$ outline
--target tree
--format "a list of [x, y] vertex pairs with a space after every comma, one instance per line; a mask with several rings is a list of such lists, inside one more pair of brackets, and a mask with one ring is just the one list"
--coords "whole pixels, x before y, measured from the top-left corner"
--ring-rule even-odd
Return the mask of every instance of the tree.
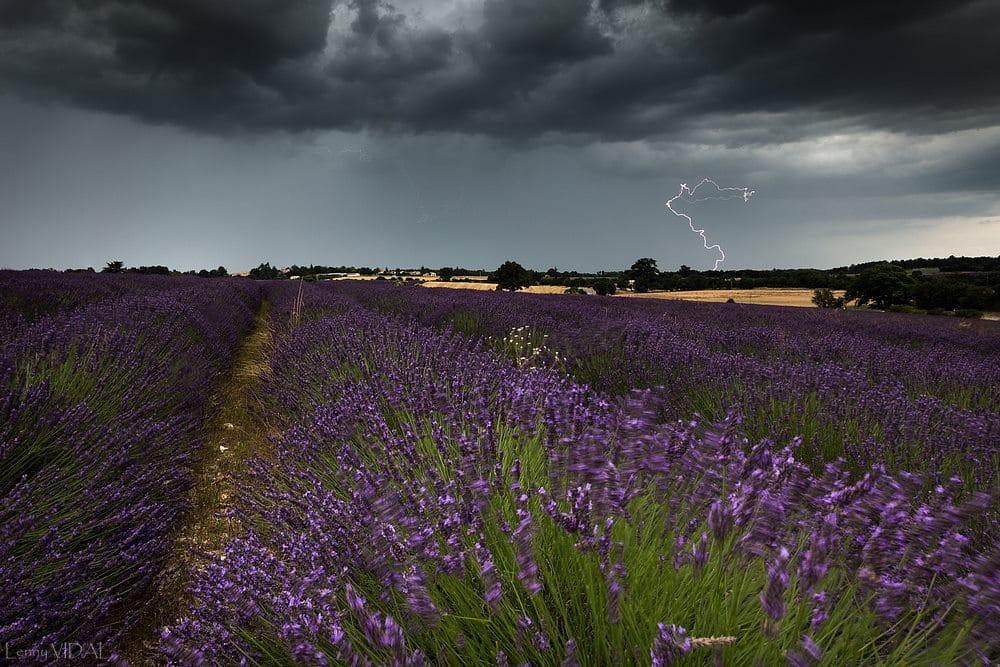
[[249, 277], [256, 280], [272, 280], [282, 278], [283, 275], [280, 269], [271, 266], [269, 263], [264, 263], [255, 268], [250, 270]]
[[875, 307], [881, 309], [887, 309], [896, 304], [904, 303], [909, 300], [911, 287], [914, 283], [913, 278], [900, 266], [889, 264], [881, 264], [864, 271], [853, 280], [845, 296], [846, 301], [856, 301], [859, 307], [870, 303]]
[[960, 301], [967, 292], [969, 285], [949, 277], [918, 281], [913, 290], [914, 302], [917, 307], [929, 310], [939, 309], [944, 310], [953, 310], [959, 307]]
[[453, 267], [441, 267], [437, 272], [438, 277], [440, 281], [449, 282], [454, 277], [455, 273]]
[[616, 294], [616, 287], [614, 281], [607, 278], [602, 278], [595, 281], [593, 285], [593, 288], [598, 295], [605, 296]]
[[830, 288], [820, 288], [814, 290], [812, 300], [815, 305], [820, 308], [831, 309], [842, 308], [845, 301], [843, 297], [836, 297]]
[[128, 272], [149, 275], [170, 275], [171, 271], [168, 267], [161, 265], [144, 266], [135, 267], [128, 269]]
[[499, 289], [514, 291], [527, 287], [531, 284], [531, 276], [529, 272], [517, 262], [511, 261], [507, 261], [496, 270], [496, 279]]
[[659, 273], [657, 266], [656, 260], [651, 258], [639, 258], [632, 266], [629, 272], [629, 277], [633, 280], [636, 291], [641, 292], [648, 292], [654, 285]]
[[112, 261], [107, 263], [104, 269], [102, 269], [102, 273], [122, 273], [125, 271], [124, 262], [122, 261]]

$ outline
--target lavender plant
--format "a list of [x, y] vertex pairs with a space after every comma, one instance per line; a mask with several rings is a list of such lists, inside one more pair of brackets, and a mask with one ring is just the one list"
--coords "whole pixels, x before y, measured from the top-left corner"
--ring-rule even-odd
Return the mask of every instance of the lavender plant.
[[744, 415], [744, 428], [752, 437], [784, 440], [801, 436], [800, 458], [820, 471], [826, 462], [842, 457], [858, 473], [878, 463], [890, 470], [926, 469], [932, 486], [958, 475], [969, 489], [991, 488], [1000, 481], [1000, 325], [992, 322], [959, 322], [930, 317], [758, 306], [730, 308], [726, 305], [617, 299], [565, 299], [555, 296], [402, 288], [366, 282], [319, 286], [382, 313], [403, 316], [443, 330], [455, 325], [464, 333], [500, 340], [512, 330], [526, 326], [553, 351], [560, 353], [565, 368], [578, 380], [610, 395], [626, 395], [634, 388], [660, 388], [665, 420], [683, 419], [695, 412], [718, 420], [734, 407]]
[[553, 369], [523, 365], [465, 338], [351, 304], [351, 296], [317, 287], [307, 293], [309, 317], [286, 331], [274, 354], [271, 378], [276, 414], [285, 420], [277, 461], [258, 461], [237, 510], [243, 531], [191, 588], [197, 600], [184, 621], [165, 630], [161, 651], [170, 662], [277, 664], [663, 664], [716, 657], [726, 663], [849, 664], [996, 660], [997, 554], [973, 545], [965, 529], [990, 502], [986, 494], [959, 494], [960, 480], [944, 482], [927, 498], [916, 474], [889, 474], [880, 464], [855, 477], [835, 460], [816, 473], [797, 459], [801, 441], [747, 441], [740, 417], [664, 423], [663, 394], [642, 391], [619, 403]]
[[[703, 664], [951, 664], [1000, 662], [1000, 557], [995, 499], [988, 493], [1000, 473], [1000, 355], [996, 325], [871, 314], [500, 294], [468, 294], [379, 284], [266, 284], [276, 345], [258, 419], [277, 428], [275, 456], [252, 461], [231, 514], [238, 527], [222, 555], [205, 554], [186, 617], [163, 631], [157, 660], [179, 664]], [[62, 641], [115, 642], [143, 616], [183, 515], [207, 397], [251, 321], [261, 293], [250, 283], [138, 276], [67, 276], [0, 272], [0, 586], [18, 593], [0, 614], [0, 642], [22, 649]]]
[[[130, 280], [116, 287], [102, 278], [108, 296], [78, 297], [79, 303], [22, 322], [0, 346], [0, 589], [7, 592], [0, 614], [0, 641], [9, 649], [41, 657], [43, 649], [69, 641], [112, 647], [142, 616], [172, 545], [173, 532], [184, 516], [193, 460], [199, 445], [205, 401], [220, 373], [226, 368], [260, 301], [257, 287], [236, 281], [197, 283], [178, 278], [142, 282], [146, 289], [132, 290]], [[94, 286], [93, 277], [84, 276], [78, 282], [83, 293]]]

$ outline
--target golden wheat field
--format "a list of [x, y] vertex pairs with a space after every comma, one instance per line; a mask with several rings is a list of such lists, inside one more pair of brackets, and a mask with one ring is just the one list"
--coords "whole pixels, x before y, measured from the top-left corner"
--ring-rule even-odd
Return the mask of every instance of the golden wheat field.
[[[667, 292], [639, 293], [620, 293], [615, 296], [633, 298], [645, 298], [700, 301], [707, 302], [726, 302], [730, 297], [737, 303], [764, 305], [772, 305], [806, 307], [813, 307], [812, 298], [814, 290], [805, 288], [759, 288], [755, 289], [711, 290]], [[844, 290], [834, 290], [835, 296], [844, 296]]]
[[[699, 301], [708, 302], [726, 302], [730, 297], [737, 303], [764, 305], [774, 305], [804, 307], [813, 307], [812, 298], [814, 290], [805, 288], [759, 288], [755, 289], [712, 290], [640, 293], [620, 292], [615, 296], [630, 298], [644, 298]], [[421, 286], [436, 288], [468, 289], [481, 291], [496, 289], [496, 284], [488, 282], [458, 282], [424, 281]], [[526, 288], [521, 292], [540, 294], [563, 294], [567, 288], [560, 286], [547, 286], [537, 285]], [[844, 290], [834, 290], [835, 296], [843, 296]]]
[[[425, 287], [440, 288], [467, 289], [481, 291], [491, 291], [496, 290], [497, 284], [488, 282], [457, 282], [426, 281], [421, 284]], [[536, 285], [520, 290], [521, 292], [539, 294], [561, 294], [565, 292], [567, 288], [562, 286], [552, 286]]]

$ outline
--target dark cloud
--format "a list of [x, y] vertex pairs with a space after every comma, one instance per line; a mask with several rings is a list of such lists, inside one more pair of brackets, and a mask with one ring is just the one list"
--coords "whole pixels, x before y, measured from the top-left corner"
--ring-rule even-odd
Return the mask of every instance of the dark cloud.
[[363, 87], [367, 84], [384, 86], [388, 82], [404, 88], [407, 82], [425, 73], [435, 71], [446, 66], [452, 51], [452, 38], [446, 31], [435, 29], [419, 32], [411, 29], [402, 13], [391, 11], [380, 12], [377, 0], [356, 0], [350, 4], [358, 12], [351, 25], [351, 35], [331, 54], [330, 61], [324, 70], [336, 81], [355, 83]]
[[0, 26], [4, 26], [8, 29], [21, 29], [61, 23], [61, 17], [64, 16], [71, 3], [67, 0], [34, 0], [30, 1], [18, 0], [0, 0]]
[[436, 25], [379, 0], [37, 0], [31, 3], [0, 0], [0, 86], [24, 95], [213, 132], [374, 128], [416, 132], [446, 130], [518, 139], [555, 134], [586, 139], [629, 139], [682, 134], [712, 118], [767, 112], [790, 114], [813, 120], [816, 115], [852, 119], [859, 125], [910, 132], [941, 131], [993, 125], [1000, 106], [998, 31], [1000, 27], [1000, 5], [989, 0], [848, 1], [816, 4], [785, 0], [599, 0], [596, 10], [588, 0], [483, 0], [480, 25], [444, 22]]
[[280, 0], [246, 0], [236, 3], [225, 0], [177, 0], [167, 3], [150, 0], [136, 1], [112, 5], [108, 14], [107, 25], [120, 63], [148, 71], [181, 73], [198, 70], [233, 69], [251, 74], [268, 68], [283, 60], [302, 58], [321, 51], [324, 46], [331, 0], [313, 0], [291, 3]]
[[671, 0], [666, 7], [676, 12], [708, 17], [733, 17], [756, 13], [767, 14], [772, 22], [780, 24], [797, 34], [805, 30], [837, 30], [847, 27], [863, 30], [874, 30], [901, 25], [916, 20], [946, 13], [955, 6], [933, 0], [910, 0], [905, 3], [883, 2], [867, 0], [840, 0], [836, 2], [805, 3], [794, 0]]
[[483, 48], [478, 53], [488, 68], [514, 66], [526, 68], [522, 72], [529, 74], [558, 64], [585, 61], [595, 56], [611, 53], [611, 41], [600, 32], [591, 20], [590, 5], [587, 0], [548, 0], [542, 3], [535, 0], [486, 0], [484, 7], [484, 24], [480, 31]]

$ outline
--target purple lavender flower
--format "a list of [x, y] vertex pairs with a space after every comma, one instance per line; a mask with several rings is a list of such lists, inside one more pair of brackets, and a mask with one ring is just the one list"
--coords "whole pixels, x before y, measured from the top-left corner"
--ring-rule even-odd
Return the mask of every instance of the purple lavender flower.
[[708, 538], [707, 534], [703, 532], [698, 543], [692, 545], [692, 560], [696, 574], [701, 572], [708, 560]]
[[484, 599], [494, 611], [497, 608], [502, 596], [502, 586], [500, 577], [496, 574], [496, 567], [493, 559], [487, 548], [479, 545], [477, 545], [476, 551], [479, 555], [480, 563], [480, 575], [485, 586]]
[[811, 613], [811, 621], [810, 626], [815, 631], [829, 618], [828, 597], [827, 591], [817, 591], [812, 593], [813, 609]]
[[564, 658], [561, 664], [561, 667], [578, 667], [579, 664], [576, 655], [576, 643], [574, 639], [570, 638], [566, 642], [564, 653]]
[[764, 628], [764, 633], [773, 636], [777, 635], [777, 625], [784, 616], [786, 609], [784, 596], [789, 580], [787, 568], [789, 557], [789, 552], [787, 548], [781, 547], [776, 558], [772, 559], [767, 566], [767, 583], [759, 598], [767, 617]]
[[732, 527], [732, 518], [723, 502], [719, 500], [714, 500], [708, 513], [708, 525], [716, 540], [719, 544], [723, 543], [725, 539]]
[[666, 667], [673, 664], [676, 659], [691, 652], [691, 642], [684, 627], [673, 625], [666, 625], [662, 623], [657, 623], [658, 633], [651, 648], [650, 653], [652, 667]]
[[818, 663], [822, 656], [822, 650], [810, 636], [804, 635], [802, 639], [798, 650], [790, 650], [786, 653], [786, 657], [788, 664], [794, 667], [809, 667]]
[[527, 509], [527, 496], [522, 494], [519, 499], [519, 506], [517, 512], [519, 522], [512, 535], [515, 548], [515, 555], [518, 566], [518, 578], [527, 593], [531, 596], [538, 594], [542, 588], [542, 584], [538, 577], [538, 566], [534, 558], [532, 541], [534, 530], [531, 513]]

